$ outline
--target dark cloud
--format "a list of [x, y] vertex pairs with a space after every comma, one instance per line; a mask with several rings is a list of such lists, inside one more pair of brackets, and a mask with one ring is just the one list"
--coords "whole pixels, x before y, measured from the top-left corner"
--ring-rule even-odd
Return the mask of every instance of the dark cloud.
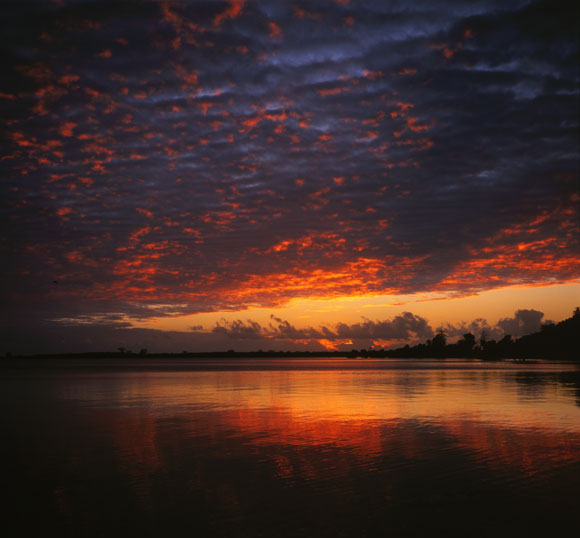
[[[297, 327], [287, 320], [271, 315], [270, 323], [263, 325], [252, 319], [220, 320], [212, 327], [192, 326], [189, 331], [175, 331], [134, 328], [120, 316], [112, 315], [77, 316], [73, 318], [52, 320], [27, 326], [17, 321], [7, 322], [7, 329], [3, 334], [3, 344], [6, 350], [20, 354], [101, 351], [115, 351], [122, 347], [136, 352], [144, 348], [151, 352], [218, 351], [233, 349], [240, 351], [269, 350], [348, 350], [374, 347], [387, 349], [424, 342], [436, 333], [427, 319], [409, 312], [405, 312], [390, 319], [378, 320], [363, 319], [359, 322]], [[544, 314], [537, 310], [520, 309], [515, 312], [513, 317], [502, 318], [494, 325], [482, 318], [454, 325], [448, 324], [437, 328], [444, 331], [450, 342], [456, 341], [466, 333], [472, 333], [477, 339], [482, 338], [500, 340], [506, 333], [516, 338], [541, 330]]]
[[499, 320], [497, 324], [505, 333], [516, 337], [520, 337], [535, 332], [539, 331], [542, 325], [543, 312], [532, 309], [516, 310], [513, 318], [503, 318]]
[[334, 339], [337, 337], [336, 333], [326, 327], [321, 326], [318, 330], [312, 327], [304, 328], [297, 328], [288, 321], [272, 315], [271, 316], [272, 323], [269, 324], [269, 328], [265, 331], [268, 336], [281, 339], [294, 340], [309, 340], [330, 339]]
[[465, 334], [470, 333], [474, 335], [478, 339], [484, 337], [489, 340], [493, 339], [498, 340], [502, 338], [505, 333], [501, 327], [490, 325], [486, 319], [482, 318], [478, 318], [469, 322], [465, 322], [457, 324], [447, 324], [439, 328], [452, 340], [457, 340]]
[[[78, 316], [125, 315], [122, 319], [281, 304], [292, 297], [431, 291], [460, 294], [507, 285], [564, 281], [578, 278], [578, 17], [566, 2], [372, 2], [116, 2], [111, 1], [4, 2], [0, 43], [5, 59], [0, 94], [0, 112], [6, 120], [2, 129], [2, 289], [8, 316], [67, 320]], [[248, 332], [253, 327], [225, 325], [215, 333]], [[383, 338], [400, 327], [365, 327], [356, 329], [382, 332]], [[295, 329], [273, 319], [275, 330], [292, 334]], [[410, 334], [423, 335], [401, 322]]]
[[343, 338], [366, 339], [390, 339], [406, 341], [413, 339], [425, 339], [434, 335], [433, 330], [425, 319], [408, 312], [406, 312], [401, 315], [396, 316], [391, 320], [377, 321], [365, 320], [361, 323], [350, 325], [343, 323], [337, 324], [337, 335]]
[[229, 321], [224, 319], [213, 328], [212, 332], [216, 334], [224, 335], [234, 339], [257, 339], [262, 336], [262, 328], [259, 323], [249, 320], [246, 322], [239, 320]]
[[553, 323], [549, 320], [543, 320], [544, 316], [543, 312], [533, 309], [520, 309], [515, 311], [513, 317], [500, 318], [494, 326], [490, 325], [486, 319], [478, 318], [468, 323], [454, 324], [447, 324], [441, 327], [448, 337], [454, 338], [459, 337], [466, 333], [473, 333], [478, 339], [483, 335], [489, 339], [494, 339], [498, 340], [507, 335], [517, 338], [539, 331], [543, 324]]
[[391, 320], [382, 320], [376, 321], [365, 319], [361, 322], [352, 324], [339, 323], [335, 326], [326, 326], [298, 328], [288, 321], [271, 314], [271, 321], [266, 327], [253, 320], [236, 320], [230, 321], [223, 319], [217, 323], [211, 333], [226, 336], [231, 340], [237, 341], [266, 339], [277, 346], [300, 344], [348, 349], [356, 343], [360, 347], [379, 345], [383, 342], [399, 343], [423, 340], [433, 336], [434, 332], [426, 319], [408, 312], [396, 316]]
[[74, 318], [47, 321], [40, 325], [32, 325], [25, 329], [14, 323], [4, 337], [3, 344], [7, 349], [15, 353], [62, 352], [82, 352], [96, 349], [115, 352], [120, 346], [135, 351], [145, 348], [152, 352], [168, 352], [225, 350], [232, 347], [238, 350], [275, 349], [312, 349], [316, 350], [333, 349], [349, 350], [355, 347], [384, 346], [388, 340], [388, 347], [410, 342], [417, 342], [433, 335], [433, 330], [425, 319], [407, 312], [390, 320], [366, 320], [351, 325], [343, 323], [331, 326], [297, 328], [288, 321], [272, 315], [270, 324], [263, 325], [251, 319], [221, 320], [212, 328], [205, 329], [201, 326], [192, 327], [190, 331], [167, 331], [131, 328], [129, 324], [113, 316], [78, 316]]

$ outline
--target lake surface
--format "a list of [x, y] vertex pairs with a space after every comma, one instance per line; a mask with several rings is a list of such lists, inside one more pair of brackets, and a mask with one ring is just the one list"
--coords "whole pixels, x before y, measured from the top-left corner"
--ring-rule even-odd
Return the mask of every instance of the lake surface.
[[501, 536], [564, 536], [566, 527], [577, 530], [580, 520], [578, 497], [580, 490], [580, 371], [577, 365], [545, 363], [523, 364], [449, 360], [234, 360], [5, 361], [0, 367], [0, 413], [2, 432], [3, 489], [8, 496], [1, 525], [7, 536], [69, 536], [74, 537], [145, 536], [250, 537]]

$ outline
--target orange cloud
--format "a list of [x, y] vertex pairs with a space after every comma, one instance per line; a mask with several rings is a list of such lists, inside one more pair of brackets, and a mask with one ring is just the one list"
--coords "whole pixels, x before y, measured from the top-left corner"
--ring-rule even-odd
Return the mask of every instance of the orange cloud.
[[426, 138], [421, 138], [417, 139], [407, 139], [399, 141], [395, 144], [400, 147], [405, 146], [412, 150], [420, 151], [424, 151], [434, 146], [434, 142], [430, 139]]
[[136, 211], [141, 214], [149, 218], [151, 218], [153, 217], [153, 213], [150, 211], [146, 209], [142, 208], [136, 208]]
[[283, 33], [281, 28], [277, 23], [270, 21], [268, 22], [269, 32], [268, 38], [279, 41], [282, 37]]
[[353, 345], [353, 341], [350, 339], [338, 339], [334, 340], [322, 339], [317, 339], [316, 342], [323, 346], [326, 350], [333, 351], [338, 351], [342, 345]]
[[429, 47], [430, 49], [439, 51], [443, 55], [446, 60], [452, 59], [458, 49], [462, 48], [462, 42], [457, 42], [454, 49], [452, 45], [444, 43], [438, 43], [430, 44]]
[[294, 17], [300, 19], [310, 19], [314, 20], [322, 18], [321, 14], [309, 12], [296, 6], [293, 6], [293, 9]]
[[221, 13], [217, 15], [214, 19], [214, 25], [217, 26], [221, 25], [224, 21], [230, 19], [234, 19], [240, 16], [245, 4], [245, 0], [229, 0], [229, 6]]
[[344, 88], [336, 87], [338, 88], [326, 89], [320, 89], [316, 90], [317, 93], [324, 97], [331, 95], [336, 95], [341, 93], [346, 90]]
[[62, 136], [67, 137], [72, 137], [73, 135], [73, 130], [76, 126], [76, 124], [72, 122], [66, 122], [65, 124], [61, 126], [60, 131], [59, 131]]
[[383, 72], [379, 71], [374, 71], [366, 70], [367, 69], [363, 70], [363, 76], [368, 79], [371, 80], [375, 80], [382, 77], [383, 76]]
[[61, 76], [58, 80], [58, 82], [67, 86], [72, 84], [73, 83], [78, 81], [80, 77], [78, 75], [68, 74], [70, 75], [65, 75]]
[[405, 76], [414, 75], [417, 73], [417, 69], [415, 68], [405, 68], [403, 69], [396, 74], [400, 76]]

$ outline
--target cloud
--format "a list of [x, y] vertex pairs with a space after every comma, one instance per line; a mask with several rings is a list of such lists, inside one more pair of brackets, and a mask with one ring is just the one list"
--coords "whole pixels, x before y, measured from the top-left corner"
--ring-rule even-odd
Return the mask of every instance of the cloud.
[[577, 21], [562, 4], [482, 0], [475, 2], [337, 3], [209, 2], [73, 2], [9, 4], [3, 11], [0, 38], [7, 53], [0, 94], [4, 141], [1, 239], [5, 316], [17, 310], [53, 320], [104, 312], [142, 317], [280, 305], [295, 297], [438, 291], [454, 296], [515, 284], [537, 284], [578, 280], [578, 132]]
[[360, 323], [349, 324], [339, 323], [335, 326], [304, 327], [298, 328], [288, 321], [272, 314], [270, 317], [271, 321], [266, 327], [253, 320], [238, 320], [230, 321], [221, 319], [211, 331], [215, 334], [226, 336], [231, 340], [266, 339], [277, 345], [308, 344], [317, 348], [320, 344], [327, 348], [332, 345], [342, 349], [347, 349], [355, 343], [360, 347], [368, 347], [376, 341], [389, 341], [391, 344], [423, 340], [433, 336], [433, 331], [426, 319], [408, 312], [396, 316], [391, 320], [380, 320], [376, 321], [365, 319]]
[[[269, 323], [263, 325], [252, 319], [221, 319], [211, 328], [207, 329], [200, 325], [191, 326], [188, 331], [172, 331], [136, 328], [126, 321], [126, 315], [105, 313], [88, 315], [77, 314], [73, 317], [41, 321], [28, 319], [28, 326], [16, 318], [3, 321], [2, 338], [4, 349], [15, 354], [22, 354], [100, 351], [115, 351], [120, 347], [137, 351], [143, 348], [155, 353], [165, 352], [178, 353], [184, 350], [197, 352], [234, 350], [253, 351], [260, 349], [289, 350], [340, 350], [345, 351], [372, 347], [389, 349], [424, 342], [436, 333], [428, 320], [409, 311], [388, 319], [372, 320], [364, 317], [360, 322], [298, 327], [281, 317], [271, 314]], [[518, 309], [512, 317], [501, 318], [493, 325], [483, 318], [457, 324], [445, 324], [437, 328], [443, 330], [450, 341], [454, 341], [471, 332], [475, 337], [499, 340], [506, 334], [518, 338], [541, 329], [544, 313], [533, 309]]]
[[239, 320], [230, 321], [223, 319], [212, 329], [213, 333], [227, 336], [233, 339], [256, 339], [262, 336], [262, 328], [259, 323], [251, 320], [244, 321]]
[[3, 337], [5, 349], [17, 353], [39, 353], [105, 351], [116, 351], [120, 346], [134, 350], [146, 348], [151, 352], [209, 351], [222, 350], [232, 347], [238, 350], [277, 349], [311, 350], [363, 348], [371, 346], [376, 341], [389, 341], [391, 345], [414, 342], [433, 336], [433, 331], [425, 319], [407, 312], [390, 320], [367, 320], [353, 324], [340, 323], [335, 326], [304, 327], [298, 328], [288, 321], [274, 315], [270, 316], [271, 322], [264, 326], [253, 320], [219, 320], [213, 328], [206, 330], [201, 326], [194, 326], [188, 331], [167, 331], [133, 328], [118, 315], [100, 315], [86, 316], [78, 315], [69, 319], [60, 319], [32, 324], [24, 330], [16, 320], [12, 322], [10, 328]]
[[[483, 334], [488, 339], [500, 340], [504, 335], [509, 335], [514, 338], [518, 338], [531, 333], [539, 331], [543, 323], [544, 313], [534, 309], [519, 309], [514, 312], [514, 317], [500, 318], [494, 326], [490, 325], [486, 319], [478, 318], [468, 323], [463, 323], [455, 325], [451, 324], [447, 324], [441, 327], [447, 336], [452, 338], [459, 337], [466, 333], [472, 333], [479, 339]], [[551, 323], [551, 321], [547, 321], [544, 323]]]
[[274, 323], [270, 323], [266, 333], [269, 337], [292, 340], [308, 340], [331, 339], [336, 338], [336, 335], [329, 329], [321, 326], [319, 330], [312, 327], [298, 329], [289, 322], [273, 315], [269, 316]]
[[499, 320], [497, 324], [505, 333], [515, 337], [520, 337], [540, 330], [544, 313], [533, 309], [516, 310], [513, 318], [503, 318]]
[[433, 336], [433, 331], [426, 319], [408, 312], [406, 312], [401, 315], [396, 316], [391, 320], [375, 321], [369, 320], [365, 320], [361, 323], [350, 325], [343, 323], [338, 324], [336, 330], [337, 336], [341, 338], [366, 339], [382, 339], [407, 341], [413, 339], [425, 339]]
[[485, 318], [478, 318], [469, 322], [465, 322], [458, 324], [450, 324], [448, 323], [440, 327], [446, 335], [446, 336], [452, 340], [458, 339], [467, 333], [472, 333], [477, 339], [484, 337], [489, 340], [500, 340], [504, 335], [503, 329], [497, 326], [491, 326]]

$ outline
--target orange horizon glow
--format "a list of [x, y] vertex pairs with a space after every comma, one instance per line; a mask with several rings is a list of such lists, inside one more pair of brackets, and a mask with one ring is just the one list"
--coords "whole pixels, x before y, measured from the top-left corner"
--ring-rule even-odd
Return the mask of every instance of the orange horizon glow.
[[493, 324], [501, 318], [512, 316], [516, 309], [535, 309], [544, 312], [545, 320], [560, 321], [569, 317], [580, 301], [580, 283], [572, 282], [549, 285], [521, 285], [484, 291], [463, 296], [456, 296], [433, 292], [402, 295], [373, 294], [322, 298], [295, 298], [280, 306], [253, 306], [242, 309], [233, 309], [170, 317], [160, 317], [131, 322], [134, 327], [176, 331], [189, 331], [193, 325], [210, 331], [220, 320], [250, 319], [264, 325], [269, 324], [272, 314], [289, 321], [299, 328], [315, 326], [357, 322], [365, 318], [376, 319], [390, 319], [394, 316], [408, 311], [426, 318], [434, 327], [448, 323], [468, 322], [483, 317]]

